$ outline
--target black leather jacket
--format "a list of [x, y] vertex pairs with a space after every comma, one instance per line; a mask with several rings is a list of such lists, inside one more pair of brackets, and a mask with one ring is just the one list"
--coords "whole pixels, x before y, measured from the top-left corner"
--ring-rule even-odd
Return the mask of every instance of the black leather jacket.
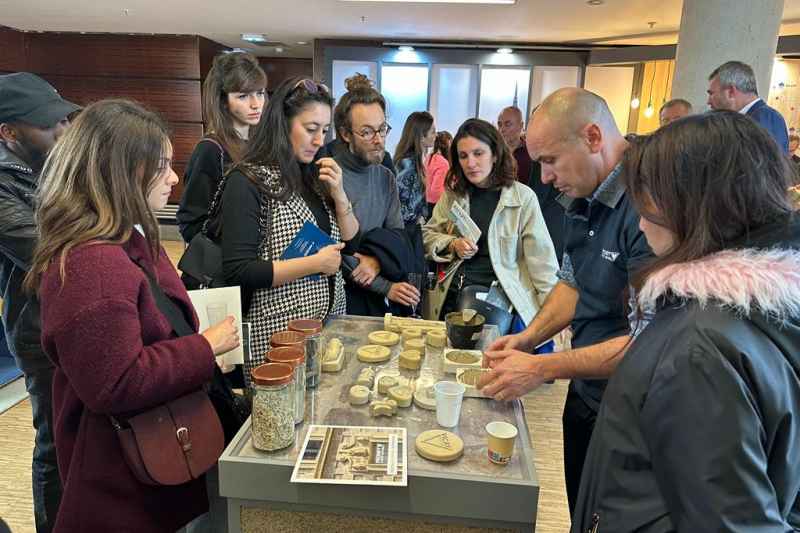
[[726, 250], [689, 263], [674, 265], [650, 276], [638, 298], [658, 310], [653, 320], [636, 339], [608, 383], [586, 459], [571, 531], [630, 532], [788, 532], [800, 530], [800, 282], [800, 220], [757, 229], [740, 248]]
[[0, 143], [0, 286], [2, 290], [3, 306], [2, 317], [8, 345], [20, 368], [25, 374], [53, 367], [41, 348], [39, 305], [38, 299], [25, 293], [22, 288], [24, 278], [29, 268], [36, 241], [36, 235], [33, 214], [33, 197], [38, 177], [30, 167]]

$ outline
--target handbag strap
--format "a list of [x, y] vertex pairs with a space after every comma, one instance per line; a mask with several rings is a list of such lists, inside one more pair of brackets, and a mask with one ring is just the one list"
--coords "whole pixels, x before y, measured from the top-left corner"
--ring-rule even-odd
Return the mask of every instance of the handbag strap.
[[224, 171], [224, 157], [225, 151], [221, 144], [211, 137], [205, 137], [200, 141], [209, 141], [216, 145], [220, 151], [220, 164], [221, 176], [217, 188], [210, 204], [206, 218], [203, 223], [201, 230], [202, 234], [208, 236], [208, 225], [219, 207], [227, 178], [227, 176]]
[[197, 332], [190, 326], [184, 314], [175, 302], [164, 293], [151, 273], [142, 265], [136, 261], [133, 261], [144, 273], [148, 280], [149, 286], [158, 308], [168, 320], [177, 336], [181, 337], [193, 335]]

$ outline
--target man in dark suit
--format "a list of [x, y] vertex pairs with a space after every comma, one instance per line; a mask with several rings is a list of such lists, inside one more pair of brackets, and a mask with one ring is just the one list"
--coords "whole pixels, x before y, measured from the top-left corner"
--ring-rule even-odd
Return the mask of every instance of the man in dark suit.
[[758, 95], [755, 76], [752, 68], [747, 64], [737, 61], [730, 61], [723, 64], [713, 71], [709, 77], [708, 104], [713, 110], [727, 110], [736, 111], [749, 116], [767, 130], [784, 151], [788, 153], [788, 132], [785, 120], [779, 112], [765, 103]]

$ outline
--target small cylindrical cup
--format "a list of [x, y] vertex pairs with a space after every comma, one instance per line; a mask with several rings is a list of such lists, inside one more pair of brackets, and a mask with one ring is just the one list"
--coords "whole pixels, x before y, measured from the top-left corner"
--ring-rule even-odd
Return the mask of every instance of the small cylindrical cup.
[[502, 465], [507, 465], [513, 454], [514, 443], [518, 434], [517, 428], [513, 425], [509, 423], [501, 421], [494, 421], [486, 424], [486, 429], [488, 436], [488, 457], [491, 462]]
[[434, 386], [434, 390], [436, 405], [436, 413], [437, 423], [443, 427], [454, 427], [458, 425], [460, 414], [461, 406], [465, 389], [464, 385], [458, 383], [446, 381], [439, 381]]
[[209, 323], [209, 327], [215, 326], [224, 320], [228, 316], [227, 309], [227, 304], [223, 302], [224, 303], [208, 303], [206, 306], [206, 310]]

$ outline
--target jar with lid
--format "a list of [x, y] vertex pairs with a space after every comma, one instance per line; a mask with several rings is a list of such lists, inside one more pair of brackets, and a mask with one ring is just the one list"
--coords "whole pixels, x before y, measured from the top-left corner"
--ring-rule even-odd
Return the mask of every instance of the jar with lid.
[[294, 370], [291, 365], [280, 363], [265, 363], [252, 370], [251, 376], [254, 385], [252, 416], [252, 426], [253, 446], [259, 450], [272, 451], [291, 446], [295, 441], [294, 410], [295, 392], [294, 388], [293, 375]]
[[293, 367], [293, 382], [295, 390], [294, 413], [294, 424], [303, 423], [305, 412], [306, 380], [306, 374], [304, 350], [301, 348], [291, 346], [287, 347], [280, 347], [271, 349], [267, 354], [267, 361], [274, 363], [281, 363], [288, 364]]
[[288, 322], [288, 329], [305, 335], [306, 374], [307, 384], [307, 388], [316, 388], [320, 380], [321, 364], [321, 360], [323, 356], [322, 335], [322, 331], [323, 325], [321, 321], [310, 319], [299, 319]]

